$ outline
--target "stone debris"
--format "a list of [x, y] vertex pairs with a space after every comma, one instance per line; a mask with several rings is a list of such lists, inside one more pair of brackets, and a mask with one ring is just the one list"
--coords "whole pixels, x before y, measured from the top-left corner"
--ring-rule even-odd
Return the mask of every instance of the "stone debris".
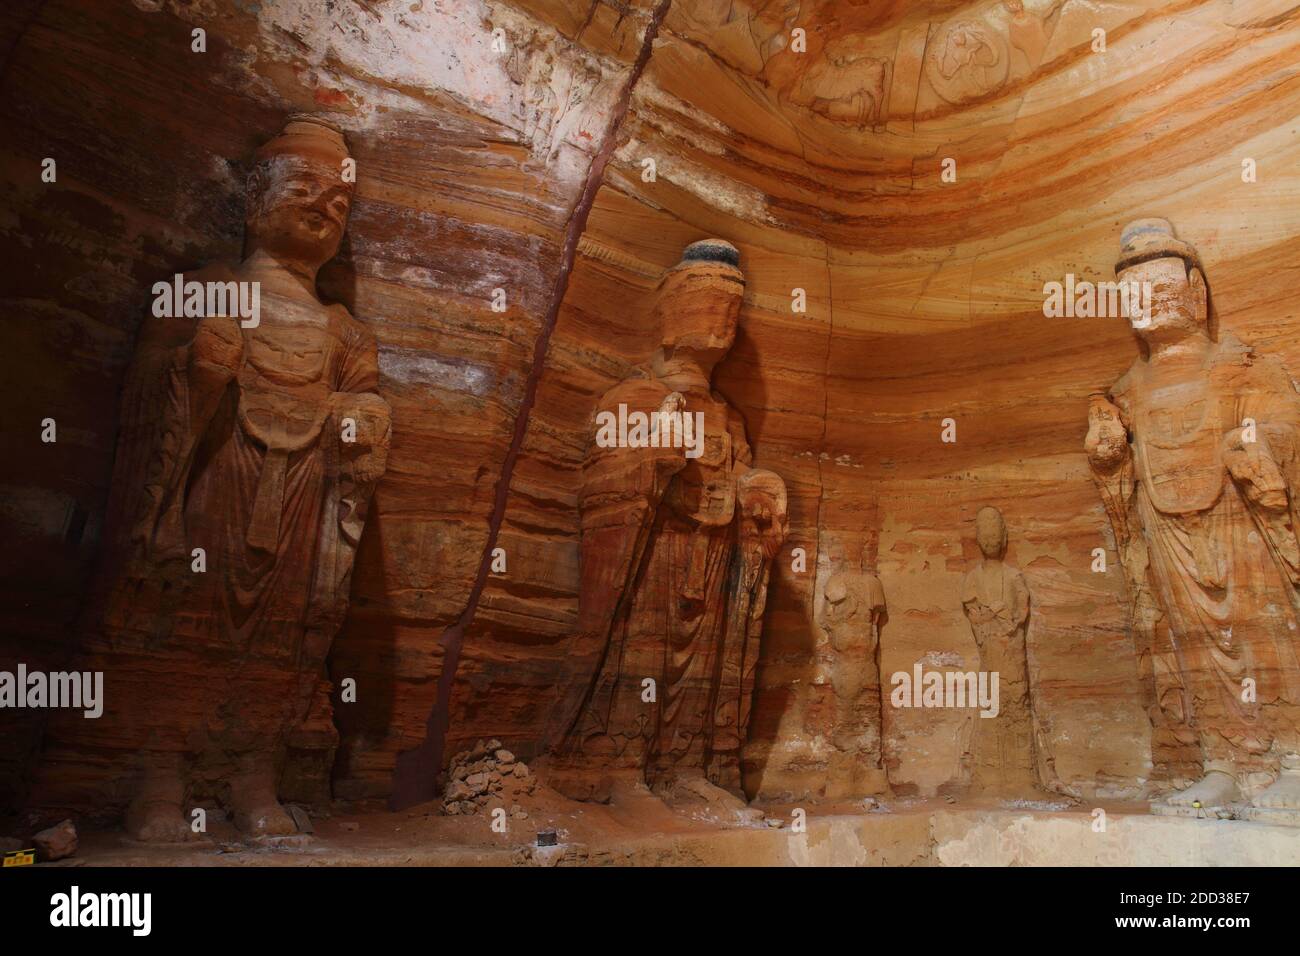
[[528, 818], [527, 812], [517, 801], [520, 796], [533, 794], [536, 787], [536, 779], [527, 766], [510, 751], [503, 748], [500, 740], [478, 741], [473, 748], [459, 753], [453, 757], [442, 806], [443, 812], [448, 815], [475, 815], [493, 802], [509, 808], [510, 816], [521, 821]]
[[1022, 810], [1031, 810], [1047, 812], [1059, 812], [1071, 809], [1078, 802], [1043, 800], [1019, 799], [1003, 800], [1002, 805], [1005, 809]]
[[66, 858], [75, 854], [78, 848], [78, 837], [76, 829], [71, 820], [67, 819], [34, 835], [33, 841], [41, 860], [47, 862]]
[[297, 828], [300, 833], [310, 834], [314, 833], [314, 826], [306, 809], [296, 804], [286, 804], [285, 808], [294, 822]]

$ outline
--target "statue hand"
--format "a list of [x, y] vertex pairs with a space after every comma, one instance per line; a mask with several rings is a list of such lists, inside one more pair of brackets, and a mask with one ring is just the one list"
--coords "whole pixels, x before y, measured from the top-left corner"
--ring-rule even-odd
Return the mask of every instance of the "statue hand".
[[788, 528], [787, 500], [783, 480], [774, 473], [761, 469], [750, 469], [737, 480], [737, 496], [741, 511], [742, 533], [746, 538], [757, 538], [764, 557], [770, 560], [775, 557], [784, 541]]
[[381, 477], [386, 467], [387, 452], [391, 438], [391, 412], [387, 402], [375, 393], [334, 393], [336, 414], [340, 422], [350, 419], [352, 423], [351, 441], [343, 440], [342, 447], [344, 466], [355, 480], [364, 483], [372, 482]]
[[[687, 415], [685, 397], [677, 390], [666, 395], [659, 406], [653, 414], [658, 415], [660, 435], [684, 435], [682, 418]], [[663, 476], [670, 477], [683, 469], [687, 462], [686, 454], [688, 449], [684, 439], [680, 444], [675, 443], [660, 447], [656, 460], [656, 465]], [[668, 430], [668, 421], [672, 421], [671, 431]]]
[[1275, 514], [1285, 512], [1289, 504], [1285, 479], [1279, 466], [1265, 442], [1258, 440], [1244, 441], [1244, 428], [1233, 428], [1224, 438], [1223, 454], [1225, 463], [1232, 477], [1238, 482], [1250, 503]]
[[[966, 615], [973, 624], [985, 625], [993, 620], [995, 615], [990, 608], [976, 601], [965, 603], [964, 610]], [[975, 631], [977, 643], [981, 637], [978, 627]]]
[[663, 400], [658, 409], [659, 415], [677, 415], [682, 413], [685, 409], [685, 398], [679, 391], [672, 391]]
[[1085, 441], [1085, 451], [1094, 467], [1108, 470], [1121, 463], [1128, 450], [1128, 437], [1120, 409], [1102, 395], [1092, 396], [1089, 412], [1089, 428]]

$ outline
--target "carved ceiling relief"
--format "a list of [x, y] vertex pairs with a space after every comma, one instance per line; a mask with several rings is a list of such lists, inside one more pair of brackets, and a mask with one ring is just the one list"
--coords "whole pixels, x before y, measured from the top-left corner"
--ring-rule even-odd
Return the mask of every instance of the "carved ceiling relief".
[[826, 44], [819, 58], [795, 83], [788, 95], [790, 101], [834, 121], [861, 128], [873, 128], [882, 123], [885, 116], [892, 65], [891, 57], [880, 55], [880, 39], [861, 35], [853, 35], [833, 40]]
[[1012, 77], [1030, 72], [1040, 65], [1058, 21], [1063, 0], [999, 0], [971, 13], [965, 12], [932, 28], [924, 59], [924, 74], [935, 93], [947, 103], [958, 105], [997, 92]]
[[588, 153], [595, 149], [603, 124], [611, 88], [603, 82], [604, 74], [599, 63], [574, 47], [557, 56], [552, 38], [532, 28], [520, 31], [501, 27], [499, 39], [503, 68], [514, 88], [512, 102], [517, 128], [532, 154], [531, 163], [545, 166], [553, 162], [562, 146], [566, 144]]
[[998, 0], [948, 19], [880, 33], [841, 33], [837, 22], [809, 32], [807, 61], [797, 61], [793, 49], [776, 58], [768, 75], [782, 90], [779, 99], [843, 126], [881, 132], [890, 119], [909, 116], [916, 111], [918, 88], [924, 75], [926, 92], [921, 101], [934, 100], [957, 106], [997, 92], [1011, 79], [1037, 70], [1048, 50], [1062, 10], [1071, 0]]

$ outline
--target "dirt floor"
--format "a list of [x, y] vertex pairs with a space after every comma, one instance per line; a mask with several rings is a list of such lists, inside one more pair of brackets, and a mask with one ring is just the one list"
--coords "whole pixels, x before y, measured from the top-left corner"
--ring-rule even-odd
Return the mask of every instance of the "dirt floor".
[[[120, 829], [82, 829], [77, 856], [51, 866], [331, 866], [692, 865], [787, 865], [818, 862], [866, 865], [935, 865], [931, 818], [937, 813], [1039, 816], [1089, 822], [1092, 807], [1080, 808], [1066, 801], [964, 801], [958, 805], [945, 800], [893, 799], [763, 806], [744, 811], [704, 804], [670, 807], [647, 792], [618, 794], [609, 804], [577, 803], [540, 787], [495, 821], [488, 811], [469, 816], [444, 814], [436, 802], [402, 812], [391, 812], [378, 805], [336, 805], [330, 813], [311, 814], [312, 834], [257, 840], [244, 839], [216, 808], [209, 811], [206, 838], [184, 845], [146, 845], [129, 840]], [[1146, 814], [1145, 805], [1115, 806], [1108, 813]], [[541, 845], [553, 830], [555, 846]]]

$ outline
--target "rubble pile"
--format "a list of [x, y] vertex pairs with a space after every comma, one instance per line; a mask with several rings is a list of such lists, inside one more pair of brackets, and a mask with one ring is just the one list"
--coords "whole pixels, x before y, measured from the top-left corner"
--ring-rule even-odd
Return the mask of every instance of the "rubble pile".
[[474, 815], [492, 806], [506, 807], [514, 819], [527, 819], [527, 814], [517, 801], [520, 797], [532, 794], [536, 787], [536, 779], [525, 763], [516, 759], [514, 754], [502, 748], [501, 741], [493, 739], [485, 742], [481, 740], [470, 750], [460, 752], [453, 757], [443, 801], [443, 812], [449, 815]]

